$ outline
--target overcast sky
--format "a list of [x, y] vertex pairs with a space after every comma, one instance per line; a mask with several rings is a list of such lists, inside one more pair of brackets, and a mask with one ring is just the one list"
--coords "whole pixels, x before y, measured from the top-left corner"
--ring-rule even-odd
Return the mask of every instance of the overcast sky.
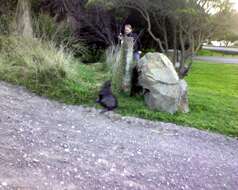
[[231, 0], [234, 4], [236, 10], [238, 11], [238, 0]]

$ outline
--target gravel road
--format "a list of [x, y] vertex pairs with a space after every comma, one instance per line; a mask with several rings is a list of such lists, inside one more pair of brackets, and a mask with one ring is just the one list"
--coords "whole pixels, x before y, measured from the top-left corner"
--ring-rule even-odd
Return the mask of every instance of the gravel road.
[[238, 140], [223, 136], [200, 131], [195, 129], [177, 126], [173, 124], [146, 121], [141, 119], [125, 117], [110, 113], [100, 114], [96, 109], [77, 106], [68, 106], [36, 96], [21, 88], [0, 82], [0, 189], [7, 190], [113, 190], [238, 190]]

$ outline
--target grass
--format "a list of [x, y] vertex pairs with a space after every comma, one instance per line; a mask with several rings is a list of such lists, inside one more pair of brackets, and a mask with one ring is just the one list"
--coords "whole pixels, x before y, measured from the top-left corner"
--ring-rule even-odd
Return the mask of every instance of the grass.
[[[95, 106], [95, 100], [100, 86], [108, 77], [108, 73], [102, 70], [102, 65], [98, 64], [90, 65], [83, 65], [62, 50], [58, 50], [52, 45], [37, 40], [29, 41], [12, 37], [0, 37], [0, 80], [4, 80], [16, 84], [25, 86], [32, 91], [40, 95], [45, 96], [69, 104], [79, 104]], [[139, 97], [129, 97], [124, 94], [118, 96], [120, 108], [116, 111], [123, 115], [139, 117], [152, 120], [171, 122], [182, 125], [238, 137], [238, 65], [232, 65], [212, 64], [200, 62], [196, 62], [193, 66], [192, 70], [187, 80], [189, 85], [190, 113], [186, 114], [178, 113], [174, 115], [149, 110], [144, 103], [143, 98]]]
[[219, 57], [232, 58], [237, 58], [238, 56], [238, 54], [229, 54], [221, 52], [209, 50], [201, 50], [199, 51], [198, 51], [197, 55], [200, 56], [215, 56]]
[[56, 49], [53, 43], [36, 40], [19, 38], [12, 36], [0, 36], [0, 79], [5, 81], [24, 86], [33, 92], [68, 104], [90, 104], [92, 100], [96, 97], [94, 92], [96, 92], [100, 83], [100, 78], [105, 76], [102, 74], [98, 75], [97, 72], [101, 69], [95, 66], [91, 68], [79, 63], [79, 61], [74, 59], [70, 54], [65, 53], [63, 49]]
[[193, 67], [189, 77], [186, 79], [189, 85], [190, 113], [186, 114], [178, 113], [174, 115], [158, 112], [151, 111], [144, 106], [143, 101], [139, 98], [130, 98], [121, 96], [120, 101], [121, 109], [118, 111], [124, 115], [130, 115], [137, 116], [148, 119], [170, 122], [187, 126], [191, 126], [196, 128], [220, 133], [233, 136], [238, 136], [238, 65], [229, 65], [213, 64], [198, 62], [196, 62]]

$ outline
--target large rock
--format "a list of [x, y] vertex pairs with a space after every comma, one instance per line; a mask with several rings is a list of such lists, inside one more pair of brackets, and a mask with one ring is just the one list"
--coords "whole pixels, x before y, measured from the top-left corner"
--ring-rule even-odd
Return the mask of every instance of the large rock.
[[139, 82], [145, 91], [145, 103], [152, 109], [172, 113], [172, 114], [178, 111], [185, 112], [189, 111], [188, 105], [187, 90], [187, 84], [185, 80], [180, 80], [176, 72], [172, 63], [168, 58], [168, 57], [163, 54], [157, 53], [148, 53], [139, 61], [138, 66], [138, 70], [140, 74], [139, 77]]

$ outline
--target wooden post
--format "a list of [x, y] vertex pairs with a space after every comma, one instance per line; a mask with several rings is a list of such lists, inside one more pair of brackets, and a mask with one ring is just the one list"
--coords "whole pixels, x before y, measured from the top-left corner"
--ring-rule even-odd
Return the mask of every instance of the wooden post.
[[124, 37], [123, 43], [122, 47], [124, 52], [124, 60], [122, 60], [124, 63], [125, 64], [124, 69], [124, 74], [122, 86], [122, 90], [126, 93], [130, 93], [131, 91], [131, 83], [132, 77], [133, 59], [133, 55], [134, 39], [131, 37]]
[[112, 82], [113, 92], [115, 93], [119, 93], [121, 92], [130, 93], [131, 91], [132, 69], [133, 67], [133, 51], [134, 41], [132, 37], [123, 37], [121, 46], [117, 48], [115, 48], [116, 50], [113, 55], [114, 59], [112, 60], [115, 60], [112, 66]]

